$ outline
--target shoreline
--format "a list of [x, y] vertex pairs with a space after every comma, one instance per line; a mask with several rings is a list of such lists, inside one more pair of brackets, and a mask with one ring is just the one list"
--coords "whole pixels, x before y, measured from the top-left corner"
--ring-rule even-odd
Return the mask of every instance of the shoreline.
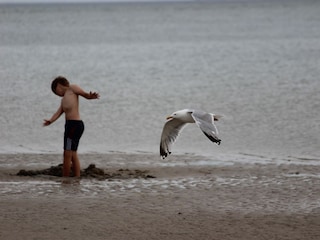
[[197, 156], [174, 156], [167, 160], [168, 165], [159, 165], [151, 154], [111, 154], [90, 154], [83, 156], [82, 168], [87, 167], [87, 163], [94, 163], [108, 173], [116, 172], [125, 165], [130, 171], [146, 171], [155, 178], [130, 177], [101, 180], [94, 178], [82, 178], [78, 181], [73, 179], [69, 184], [62, 183], [63, 178], [42, 175], [34, 177], [17, 176], [9, 173], [18, 170], [22, 163], [29, 163], [28, 168], [35, 169], [40, 167], [36, 163], [42, 161], [42, 165], [57, 165], [58, 154], [40, 155], [0, 155], [0, 163], [6, 160], [20, 162], [14, 168], [0, 167], [1, 215], [0, 238], [8, 240], [19, 239], [117, 239], [176, 239], [180, 240], [209, 239], [241, 240], [250, 239], [281, 239], [317, 239], [320, 235], [320, 165], [297, 164], [290, 162], [279, 164], [275, 162], [246, 164], [240, 163], [214, 165], [194, 164], [204, 159]]

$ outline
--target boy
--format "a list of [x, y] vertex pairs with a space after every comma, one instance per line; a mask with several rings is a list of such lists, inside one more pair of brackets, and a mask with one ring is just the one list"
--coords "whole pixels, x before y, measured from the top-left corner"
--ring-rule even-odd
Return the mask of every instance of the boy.
[[73, 84], [69, 84], [68, 80], [65, 77], [59, 76], [52, 81], [51, 88], [53, 93], [61, 97], [62, 97], [61, 104], [57, 111], [52, 116], [49, 120], [45, 119], [44, 120], [43, 126], [47, 126], [55, 121], [65, 112], [66, 125], [65, 123], [64, 144], [64, 151], [63, 170], [62, 177], [69, 177], [70, 175], [71, 163], [73, 170], [73, 175], [76, 177], [80, 177], [80, 164], [79, 159], [77, 153], [78, 144], [84, 130], [84, 124], [80, 118], [79, 109], [79, 95], [87, 99], [98, 99], [100, 95], [96, 92], [86, 92], [78, 86]]

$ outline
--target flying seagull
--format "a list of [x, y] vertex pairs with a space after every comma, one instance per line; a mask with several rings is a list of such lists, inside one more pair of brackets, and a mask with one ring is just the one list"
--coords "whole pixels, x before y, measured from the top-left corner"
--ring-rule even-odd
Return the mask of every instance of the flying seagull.
[[171, 149], [178, 136], [183, 129], [187, 123], [196, 123], [200, 128], [203, 133], [213, 142], [220, 145], [221, 141], [217, 136], [218, 131], [213, 121], [219, 121], [217, 120], [223, 116], [210, 113], [207, 113], [201, 110], [183, 109], [185, 110], [180, 110], [173, 113], [167, 117], [167, 121], [164, 126], [161, 137], [160, 146], [160, 155], [163, 159], [167, 157], [171, 153]]

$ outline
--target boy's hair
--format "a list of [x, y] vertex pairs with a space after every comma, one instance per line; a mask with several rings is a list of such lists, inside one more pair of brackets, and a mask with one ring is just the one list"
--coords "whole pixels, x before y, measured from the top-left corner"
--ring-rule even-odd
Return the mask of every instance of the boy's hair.
[[51, 88], [54, 94], [55, 93], [56, 95], [56, 89], [58, 84], [61, 84], [63, 86], [69, 87], [69, 82], [66, 78], [62, 76], [59, 76], [57, 77], [52, 81]]

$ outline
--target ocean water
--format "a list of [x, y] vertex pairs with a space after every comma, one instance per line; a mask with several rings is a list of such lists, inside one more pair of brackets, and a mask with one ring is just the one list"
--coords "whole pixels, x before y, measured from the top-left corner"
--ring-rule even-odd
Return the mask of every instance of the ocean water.
[[43, 119], [50, 118], [60, 105], [60, 98], [52, 93], [50, 87], [52, 79], [60, 74], [66, 76], [70, 82], [78, 84], [87, 91], [98, 91], [102, 97], [98, 100], [80, 100], [80, 111], [86, 127], [78, 152], [86, 153], [131, 152], [144, 152], [158, 154], [161, 131], [167, 115], [177, 110], [187, 108], [197, 108], [225, 116], [217, 124], [222, 142], [220, 146], [212, 144], [195, 125], [188, 126], [181, 134], [173, 149], [173, 154], [193, 154], [209, 156], [231, 156], [235, 154], [256, 155], [270, 157], [289, 157], [319, 159], [320, 153], [320, 1], [236, 1], [128, 3], [70, 4], [0, 4], [0, 80], [1, 84], [0, 99], [0, 153], [62, 153], [64, 122], [63, 116], [50, 127], [42, 127]]

